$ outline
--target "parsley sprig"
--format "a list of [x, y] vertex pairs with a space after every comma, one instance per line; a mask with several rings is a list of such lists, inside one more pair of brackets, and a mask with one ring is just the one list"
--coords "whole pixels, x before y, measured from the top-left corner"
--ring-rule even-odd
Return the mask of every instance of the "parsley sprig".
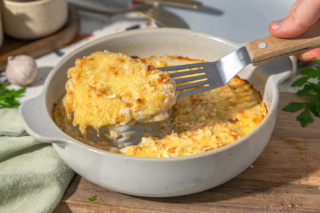
[[8, 81], [3, 81], [5, 82], [0, 83], [0, 108], [11, 108], [19, 106], [20, 104], [16, 99], [21, 97], [24, 92], [25, 92], [25, 88], [17, 90], [11, 90], [7, 89], [8, 83]]
[[96, 200], [97, 196], [98, 195], [93, 195], [92, 197], [87, 200], [92, 201]]
[[[292, 83], [291, 87], [299, 87], [303, 86], [303, 89], [299, 90], [297, 93], [298, 96], [310, 96], [309, 100], [305, 102], [292, 102], [287, 105], [283, 110], [289, 112], [295, 112], [304, 108], [303, 112], [296, 118], [301, 124], [304, 128], [308, 123], [313, 123], [314, 120], [310, 113], [310, 110], [315, 116], [320, 117], [320, 64], [320, 60], [315, 61], [316, 66], [315, 69], [308, 67], [303, 68], [299, 73], [303, 76]], [[319, 81], [316, 83], [312, 83], [308, 81], [313, 78], [317, 79]]]

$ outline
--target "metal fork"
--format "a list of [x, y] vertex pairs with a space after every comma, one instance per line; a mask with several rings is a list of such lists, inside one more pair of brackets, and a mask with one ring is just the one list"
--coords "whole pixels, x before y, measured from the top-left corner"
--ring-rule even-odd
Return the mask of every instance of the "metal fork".
[[200, 2], [192, 0], [139, 0], [140, 2], [151, 3], [156, 3], [160, 4], [176, 6], [180, 7], [184, 7], [193, 8], [195, 9], [202, 6], [203, 4]]
[[180, 28], [184, 28], [188, 29], [188, 26], [180, 19], [174, 15], [158, 7], [152, 5], [146, 4], [142, 4], [135, 7], [127, 10], [119, 11], [114, 12], [107, 9], [106, 8], [87, 4], [74, 0], [68, 0], [68, 3], [75, 6], [78, 9], [97, 13], [110, 15], [111, 16], [117, 16], [132, 12], [134, 12], [154, 21], [161, 26], [166, 27]]
[[[320, 20], [319, 20], [305, 32], [296, 38], [291, 39], [277, 38], [272, 36], [268, 36], [252, 41], [247, 42], [245, 46], [241, 47], [235, 51], [214, 62], [192, 64], [177, 66], [158, 68], [163, 71], [169, 71], [171, 77], [174, 79], [177, 84], [177, 91], [180, 91], [178, 98], [210, 90], [224, 85], [228, 82], [240, 71], [249, 64], [256, 66], [297, 54], [301, 53], [320, 46]], [[190, 91], [182, 91], [188, 89]], [[309, 74], [311, 76], [315, 74]]]

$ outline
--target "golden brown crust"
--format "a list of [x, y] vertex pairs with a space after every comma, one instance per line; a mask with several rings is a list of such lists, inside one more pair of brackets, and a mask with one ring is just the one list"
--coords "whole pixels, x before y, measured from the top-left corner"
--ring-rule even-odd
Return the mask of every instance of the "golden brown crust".
[[[265, 104], [262, 101], [260, 94], [246, 81], [236, 76], [225, 86], [209, 91], [178, 99], [176, 104], [173, 107], [173, 112], [168, 120], [145, 126], [145, 136], [142, 141], [138, 146], [132, 146], [121, 149], [120, 152], [126, 155], [145, 157], [173, 157], [189, 155], [205, 152], [227, 145], [239, 139], [254, 129], [264, 118], [267, 112]], [[154, 61], [155, 57], [141, 60], [153, 64], [151, 65], [160, 66], [167, 65], [166, 61], [174, 60], [172, 58], [164, 57], [165, 59], [160, 62]], [[148, 132], [148, 129], [156, 129], [156, 133]], [[190, 60], [183, 57], [178, 57], [177, 60]], [[193, 59], [192, 62], [200, 62]]]
[[[267, 112], [266, 105], [262, 102], [261, 95], [245, 80], [235, 77], [225, 86], [209, 91], [178, 99], [176, 104], [172, 107], [172, 113], [169, 118], [164, 121], [150, 123], [144, 125], [145, 131], [144, 136], [138, 146], [131, 146], [120, 149], [112, 149], [113, 152], [119, 152], [126, 155], [145, 157], [173, 157], [190, 155], [205, 152], [222, 147], [239, 139], [254, 129], [264, 118]], [[182, 57], [176, 57], [169, 56], [165, 57], [152, 57], [145, 59], [138, 59], [142, 62], [147, 62], [156, 67], [170, 65], [170, 61], [177, 60], [188, 63], [201, 62], [196, 60], [192, 60]], [[123, 94], [123, 100], [130, 99], [129, 94]], [[143, 98], [135, 101], [137, 106], [143, 101]], [[98, 144], [96, 148], [102, 148]], [[110, 148], [105, 146], [105, 150]]]
[[141, 122], [148, 122], [164, 120], [169, 116], [167, 112], [175, 102], [177, 94], [174, 81], [170, 78], [168, 73], [157, 70], [153, 66], [140, 62], [120, 53], [116, 54], [106, 51], [93, 53], [89, 56], [76, 60], [75, 66], [68, 70], [68, 80], [66, 84], [66, 95], [63, 101], [69, 122], [71, 123], [71, 114], [74, 113], [73, 126], [79, 125], [80, 130], [84, 135], [86, 127], [91, 126], [98, 130], [103, 126], [110, 125], [121, 125], [134, 124], [136, 121]]

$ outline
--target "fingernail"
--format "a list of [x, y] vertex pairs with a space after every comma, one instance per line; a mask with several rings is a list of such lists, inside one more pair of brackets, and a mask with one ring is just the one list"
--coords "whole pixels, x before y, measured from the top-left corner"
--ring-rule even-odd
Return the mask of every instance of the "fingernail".
[[277, 21], [273, 21], [270, 26], [272, 26], [270, 27], [274, 30], [277, 30], [281, 25], [282, 20], [281, 22], [281, 20]]

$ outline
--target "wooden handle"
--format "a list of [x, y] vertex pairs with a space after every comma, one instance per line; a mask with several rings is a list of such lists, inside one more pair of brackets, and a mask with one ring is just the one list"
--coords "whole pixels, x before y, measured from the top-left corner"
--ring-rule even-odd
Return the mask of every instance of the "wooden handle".
[[320, 46], [320, 19], [314, 25], [309, 28], [306, 32], [299, 36], [295, 38], [285, 39], [278, 38], [270, 35], [247, 43], [246, 46], [251, 59], [253, 65], [257, 65], [266, 63], [283, 58], [300, 53], [305, 52], [309, 50]]

